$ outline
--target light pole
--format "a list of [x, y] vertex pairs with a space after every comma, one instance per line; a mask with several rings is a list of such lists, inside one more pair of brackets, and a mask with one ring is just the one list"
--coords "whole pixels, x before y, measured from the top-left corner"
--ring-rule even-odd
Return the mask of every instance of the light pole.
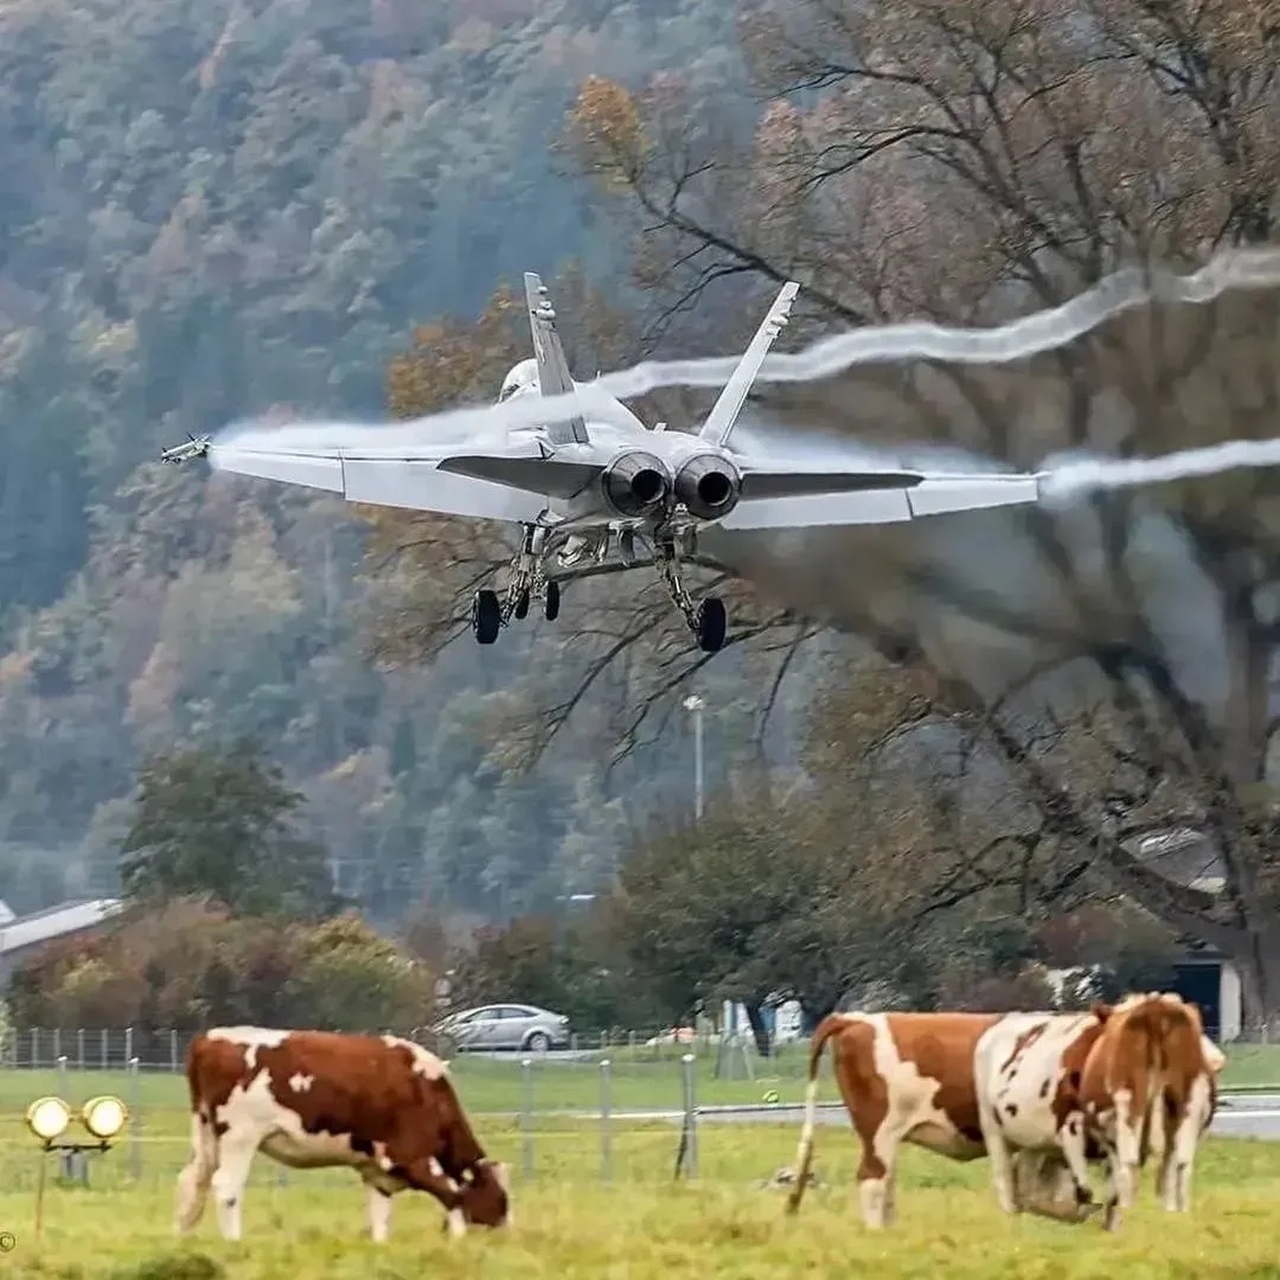
[[703, 717], [704, 701], [699, 695], [690, 695], [683, 700], [683, 707], [693, 715], [695, 758], [695, 814], [697, 822], [701, 822], [703, 811], [704, 783], [703, 760]]

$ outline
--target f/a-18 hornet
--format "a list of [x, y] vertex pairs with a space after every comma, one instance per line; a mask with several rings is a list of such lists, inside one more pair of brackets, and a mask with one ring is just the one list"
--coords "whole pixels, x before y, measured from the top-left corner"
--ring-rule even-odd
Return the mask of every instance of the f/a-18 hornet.
[[502, 597], [489, 588], [475, 592], [471, 622], [477, 642], [491, 645], [511, 618], [525, 618], [532, 600], [539, 600], [549, 621], [560, 612], [560, 584], [582, 564], [609, 562], [614, 549], [621, 567], [635, 567], [637, 538], [649, 544], [650, 554], [640, 558], [654, 566], [703, 651], [718, 651], [726, 639], [724, 602], [713, 595], [695, 603], [681, 577], [681, 560], [697, 555], [697, 534], [705, 527], [752, 530], [898, 521], [945, 512], [1035, 502], [1039, 477], [1026, 473], [954, 474], [904, 470], [849, 470], [797, 465], [734, 449], [730, 442], [739, 414], [770, 346], [786, 323], [800, 285], [785, 284], [697, 433], [651, 428], [601, 387], [572, 379], [556, 328], [556, 316], [539, 275], [526, 272], [524, 282], [535, 356], [513, 365], [501, 387], [498, 404], [516, 397], [572, 395], [567, 418], [559, 408], [540, 424], [450, 440], [412, 439], [412, 425], [385, 428], [387, 445], [370, 446], [368, 427], [343, 442], [316, 424], [254, 431], [215, 444], [205, 435], [163, 452], [165, 462], [206, 455], [217, 469], [329, 490], [353, 501], [520, 523], [524, 534]]

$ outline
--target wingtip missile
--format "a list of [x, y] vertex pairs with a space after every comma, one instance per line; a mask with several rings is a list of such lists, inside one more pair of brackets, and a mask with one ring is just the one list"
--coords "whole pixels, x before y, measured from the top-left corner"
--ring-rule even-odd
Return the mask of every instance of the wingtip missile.
[[190, 436], [187, 441], [179, 445], [163, 450], [160, 456], [161, 463], [179, 463], [192, 458], [206, 455], [210, 445], [210, 437], [205, 435], [200, 437]]

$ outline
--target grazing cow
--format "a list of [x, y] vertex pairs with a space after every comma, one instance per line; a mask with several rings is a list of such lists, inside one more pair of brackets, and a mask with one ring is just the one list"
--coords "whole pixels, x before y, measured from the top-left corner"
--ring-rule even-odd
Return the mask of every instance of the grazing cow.
[[1062, 1154], [1070, 1174], [1076, 1200], [1082, 1207], [1093, 1203], [1087, 1161], [1105, 1159], [1110, 1170], [1103, 1223], [1111, 1230], [1118, 1224], [1118, 1210], [1132, 1205], [1137, 1173], [1154, 1139], [1163, 1147], [1165, 1125], [1177, 1119], [1171, 1159], [1188, 1177], [1195, 1141], [1208, 1123], [1206, 1100], [1212, 1093], [1212, 1073], [1207, 1066], [1198, 1013], [1174, 994], [1130, 995], [1114, 1007], [1096, 1005], [1087, 1015], [1020, 1014], [1010, 1016], [984, 1033], [974, 1053], [980, 1124], [989, 1153], [998, 1203], [1009, 1213], [1023, 1208], [1010, 1161], [1015, 1152]]
[[391, 1196], [408, 1187], [429, 1192], [446, 1208], [445, 1227], [453, 1234], [464, 1234], [468, 1223], [493, 1227], [511, 1224], [505, 1168], [485, 1157], [440, 1059], [412, 1042], [391, 1036], [359, 1036], [317, 1031], [234, 1027], [213, 1029], [194, 1040], [186, 1059], [192, 1111], [192, 1153], [177, 1182], [176, 1228], [183, 1234], [198, 1224], [212, 1188], [221, 1232], [226, 1240], [240, 1240], [242, 1199], [252, 1159], [259, 1149], [286, 1166], [298, 1169], [343, 1166], [355, 1169], [366, 1186], [370, 1232], [376, 1242], [386, 1241], [390, 1222]]
[[973, 1084], [973, 1054], [980, 1035], [1001, 1019], [997, 1014], [959, 1013], [830, 1014], [816, 1029], [811, 1042], [805, 1116], [796, 1163], [797, 1175], [786, 1206], [789, 1214], [797, 1211], [807, 1182], [812, 1158], [819, 1065], [827, 1041], [831, 1042], [835, 1079], [863, 1148], [858, 1177], [862, 1215], [869, 1228], [886, 1227], [893, 1219], [895, 1166], [899, 1143], [906, 1141], [957, 1160], [968, 1161], [985, 1155]]
[[[1212, 1122], [1217, 1103], [1217, 1077], [1226, 1061], [1225, 1055], [1203, 1033], [1200, 1040], [1202, 1055], [1200, 1064], [1174, 1058], [1166, 1071], [1161, 1099], [1149, 1110], [1149, 1122], [1139, 1163], [1145, 1160], [1148, 1148], [1160, 1158], [1157, 1187], [1163, 1206], [1170, 1211], [1187, 1211], [1190, 1207], [1190, 1185], [1195, 1152], [1200, 1138]], [[1171, 1144], [1166, 1142], [1169, 1132], [1173, 1135]]]
[[992, 1177], [999, 1205], [1008, 1213], [1029, 1207], [1015, 1178], [1014, 1157], [1021, 1154], [1023, 1166], [1040, 1158], [1065, 1158], [1074, 1200], [1082, 1208], [1093, 1203], [1086, 1160], [1103, 1154], [1096, 1144], [1091, 1144], [1078, 1093], [1085, 1066], [1110, 1017], [1111, 1009], [1097, 1004], [1090, 1012], [1062, 1014], [1039, 1012], [1009, 1014], [984, 1032], [974, 1048], [974, 1072], [979, 1121], [991, 1162]]

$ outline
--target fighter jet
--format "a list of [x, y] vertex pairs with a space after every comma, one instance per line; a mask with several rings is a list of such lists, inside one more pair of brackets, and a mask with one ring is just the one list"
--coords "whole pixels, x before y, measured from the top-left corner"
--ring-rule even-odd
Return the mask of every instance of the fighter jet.
[[[538, 424], [459, 441], [417, 440], [383, 448], [337, 440], [312, 424], [254, 432], [214, 444], [206, 435], [162, 452], [164, 462], [206, 455], [217, 469], [338, 492], [348, 500], [518, 523], [523, 535], [502, 596], [487, 587], [474, 594], [471, 623], [477, 642], [491, 645], [511, 619], [527, 617], [531, 601], [539, 601], [548, 621], [559, 615], [561, 581], [582, 574], [584, 564], [653, 565], [702, 651], [716, 652], [726, 643], [727, 620], [724, 602], [714, 595], [695, 602], [685, 585], [681, 565], [696, 558], [698, 534], [704, 529], [759, 530], [899, 521], [935, 514], [1037, 501], [1040, 476], [1028, 473], [952, 474], [910, 470], [822, 469], [733, 448], [733, 429], [768, 351], [787, 321], [800, 285], [785, 283], [704, 422], [695, 432], [668, 431], [662, 421], [648, 428], [632, 411], [597, 385], [572, 379], [548, 293], [537, 273], [525, 273], [524, 282], [534, 355], [509, 369], [496, 402], [519, 397], [573, 397]], [[637, 556], [637, 543], [647, 544], [648, 554]]]

